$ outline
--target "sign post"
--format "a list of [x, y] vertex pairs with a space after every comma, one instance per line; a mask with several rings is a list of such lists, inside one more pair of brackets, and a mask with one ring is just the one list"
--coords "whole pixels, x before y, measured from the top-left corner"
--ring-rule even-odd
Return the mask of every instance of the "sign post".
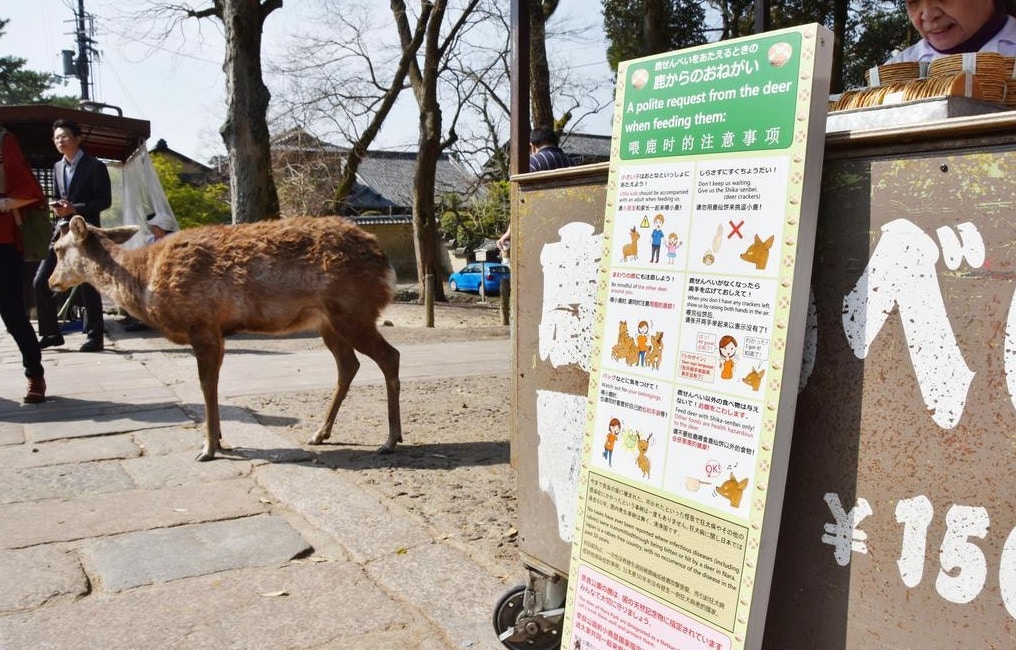
[[476, 261], [480, 262], [481, 270], [479, 286], [479, 295], [481, 299], [481, 303], [485, 298], [486, 293], [485, 290], [485, 263], [487, 255], [487, 251], [478, 249], [475, 252]]
[[831, 32], [816, 24], [624, 62], [619, 67], [596, 326], [575, 540], [573, 545], [562, 648], [756, 648], [761, 642], [779, 525], [805, 327], [821, 171], [832, 42]]

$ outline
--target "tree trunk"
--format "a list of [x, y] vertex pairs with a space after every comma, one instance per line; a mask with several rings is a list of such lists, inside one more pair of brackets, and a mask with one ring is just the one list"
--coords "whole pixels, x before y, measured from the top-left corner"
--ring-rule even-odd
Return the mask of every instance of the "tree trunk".
[[640, 53], [642, 56], [662, 53], [669, 50], [668, 43], [666, 12], [664, 5], [665, 0], [645, 0], [644, 5], [643, 30], [643, 42], [644, 51]]
[[842, 92], [844, 88], [843, 75], [844, 66], [845, 34], [848, 16], [849, 0], [835, 0], [833, 14], [833, 23], [834, 43], [832, 61], [832, 74], [830, 88], [832, 93]]
[[550, 89], [550, 75], [546, 47], [546, 21], [557, 7], [557, 0], [530, 0], [530, 72], [531, 94], [531, 122], [534, 127], [545, 126], [556, 128]]
[[282, 0], [221, 0], [221, 16], [226, 44], [225, 56], [223, 68], [226, 76], [227, 100], [227, 118], [220, 131], [229, 156], [231, 201], [234, 223], [251, 222], [279, 217], [279, 201], [272, 173], [268, 127], [266, 118], [270, 94], [263, 81], [261, 62], [261, 39], [264, 20], [271, 11], [282, 6]]
[[429, 275], [434, 277], [434, 291], [436, 300], [444, 301], [443, 285], [437, 246], [439, 237], [435, 211], [436, 164], [441, 152], [440, 138], [442, 117], [440, 108], [437, 104], [435, 91], [435, 102], [421, 109], [419, 149], [413, 184], [413, 222], [421, 298], [424, 294], [424, 279]]

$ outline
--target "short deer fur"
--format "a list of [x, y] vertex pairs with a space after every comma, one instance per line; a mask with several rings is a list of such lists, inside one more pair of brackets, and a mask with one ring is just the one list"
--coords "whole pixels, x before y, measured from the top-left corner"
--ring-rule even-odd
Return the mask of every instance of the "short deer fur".
[[308, 443], [317, 445], [329, 437], [340, 406], [360, 365], [354, 350], [372, 358], [382, 370], [387, 386], [389, 436], [378, 452], [389, 453], [402, 441], [399, 402], [399, 352], [380, 335], [375, 322], [393, 296], [394, 274], [375, 238], [342, 218], [291, 218], [230, 226], [208, 226], [184, 230], [133, 251], [118, 246], [138, 229], [133, 226], [100, 230], [76, 216], [54, 246], [58, 260], [49, 287], [63, 291], [86, 281], [113, 299], [132, 316], [160, 330], [170, 341], [193, 346], [206, 410], [206, 440], [198, 461], [211, 460], [222, 447], [218, 402], [218, 378], [224, 354], [224, 337], [237, 332], [278, 333], [317, 329], [337, 362], [338, 381], [323, 423]]

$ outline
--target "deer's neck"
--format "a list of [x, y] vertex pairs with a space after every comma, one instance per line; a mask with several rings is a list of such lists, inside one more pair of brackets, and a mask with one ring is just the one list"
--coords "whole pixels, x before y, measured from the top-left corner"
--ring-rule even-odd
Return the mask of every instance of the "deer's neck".
[[135, 316], [144, 317], [148, 311], [149, 293], [147, 288], [150, 280], [152, 246], [146, 246], [136, 249], [124, 249], [114, 244], [107, 243], [100, 254], [104, 259], [95, 260], [92, 269], [92, 283], [101, 291], [113, 299], [119, 305]]

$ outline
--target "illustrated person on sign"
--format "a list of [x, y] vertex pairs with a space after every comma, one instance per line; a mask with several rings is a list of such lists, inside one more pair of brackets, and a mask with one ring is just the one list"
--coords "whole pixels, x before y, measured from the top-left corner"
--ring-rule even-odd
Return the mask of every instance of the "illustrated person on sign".
[[674, 265], [677, 255], [677, 251], [681, 244], [680, 240], [677, 234], [672, 231], [668, 236], [666, 243], [667, 251], [667, 261], [668, 265]]
[[910, 21], [921, 36], [921, 40], [890, 58], [886, 63], [911, 62], [927, 62], [951, 54], [983, 52], [993, 52], [1008, 56], [1016, 56], [1016, 19], [1012, 15], [1012, 5], [1006, 0], [907, 0], [906, 8]]
[[619, 437], [621, 429], [621, 421], [617, 418], [612, 418], [609, 423], [608, 427], [608, 431], [604, 445], [603, 458], [608, 461], [608, 466], [612, 466], [612, 457], [615, 444]]
[[650, 263], [659, 263], [660, 252], [664, 237], [662, 227], [665, 220], [663, 214], [658, 214], [654, 217], [653, 224], [653, 229], [651, 235], [651, 256]]
[[647, 321], [639, 321], [638, 328], [638, 333], [636, 337], [636, 343], [638, 355], [638, 365], [641, 367], [646, 365], [646, 355], [649, 349], [649, 327]]
[[728, 380], [734, 377], [735, 360], [738, 345], [736, 339], [730, 335], [724, 335], [719, 342], [719, 352], [721, 359], [720, 363], [721, 373], [721, 378]]

